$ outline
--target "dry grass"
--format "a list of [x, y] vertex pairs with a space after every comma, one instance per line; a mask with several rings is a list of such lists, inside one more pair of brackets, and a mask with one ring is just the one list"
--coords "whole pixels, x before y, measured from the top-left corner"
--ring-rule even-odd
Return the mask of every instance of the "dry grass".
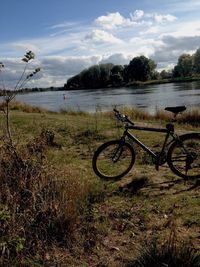
[[[174, 117], [173, 113], [163, 110], [161, 110], [157, 109], [155, 113], [156, 114], [151, 114], [144, 110], [136, 108], [124, 108], [120, 110], [120, 112], [126, 115], [134, 121], [146, 121], [151, 122], [155, 121], [166, 122], [172, 122], [174, 121]], [[190, 125], [194, 127], [199, 127], [200, 125], [200, 109], [196, 108], [193, 108], [189, 109], [181, 114], [177, 114], [179, 115], [175, 118], [176, 123]], [[115, 117], [114, 116], [113, 112], [106, 112], [101, 114], [106, 114], [111, 118]]]
[[190, 110], [189, 111], [183, 114], [182, 115], [179, 120], [181, 124], [182, 123], [185, 124], [189, 124], [195, 127], [198, 127], [200, 124], [200, 109], [196, 109], [198, 108]]
[[[44, 113], [48, 111], [40, 107], [28, 105], [28, 104], [17, 101], [12, 101], [9, 106], [10, 108], [10, 110], [15, 111], [22, 111], [28, 113]], [[1, 102], [0, 105], [0, 110], [4, 110], [5, 108], [5, 102]]]
[[[194, 127], [198, 127], [200, 124], [200, 111], [198, 108], [194, 108], [189, 110], [184, 112], [184, 113], [178, 115], [176, 119], [177, 122], [181, 124], [186, 124], [191, 125]], [[173, 120], [173, 114], [165, 111], [158, 110], [156, 113], [154, 118], [157, 120], [159, 120], [168, 121]]]
[[57, 169], [48, 164], [45, 158], [47, 148], [44, 141], [37, 138], [37, 150], [30, 148], [30, 142], [27, 149], [25, 146], [17, 148], [5, 146], [1, 147], [0, 174], [0, 197], [1, 201], [0, 208], [0, 223], [1, 227], [0, 246], [0, 262], [1, 266], [26, 266], [25, 261], [35, 257], [40, 254], [40, 261], [47, 250], [49, 246], [56, 243], [61, 245], [68, 246], [72, 245], [76, 230], [76, 225], [79, 219], [81, 207], [85, 205], [88, 195], [89, 185], [86, 180], [87, 176], [84, 169], [81, 178], [81, 172], [75, 167]]

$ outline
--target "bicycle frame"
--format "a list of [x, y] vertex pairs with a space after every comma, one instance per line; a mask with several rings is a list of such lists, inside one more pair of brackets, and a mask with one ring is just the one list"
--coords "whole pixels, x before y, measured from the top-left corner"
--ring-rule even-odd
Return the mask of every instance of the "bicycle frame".
[[[120, 139], [111, 140], [103, 144], [95, 151], [92, 162], [93, 170], [100, 178], [108, 180], [113, 179], [117, 180], [121, 178], [129, 172], [135, 163], [136, 155], [135, 147], [131, 143], [137, 144], [146, 153], [152, 158], [153, 163], [158, 171], [160, 166], [167, 163], [173, 173], [185, 179], [192, 178], [200, 178], [200, 165], [199, 161], [200, 145], [200, 133], [190, 133], [179, 135], [174, 131], [174, 125], [171, 123], [166, 124], [166, 128], [156, 128], [140, 126], [136, 126], [126, 115], [120, 113], [118, 110], [114, 109], [116, 118], [123, 123], [124, 131]], [[147, 146], [134, 135], [134, 130], [135, 130], [159, 133], [163, 133], [164, 135], [162, 139], [160, 151], [152, 149]], [[176, 114], [183, 111], [183, 107], [179, 106], [175, 107], [168, 107], [167, 110]], [[132, 142], [127, 142], [127, 139]]]
[[[144, 127], [136, 126], [131, 126], [127, 125], [126, 124], [125, 129], [122, 139], [125, 139], [126, 136], [137, 144], [145, 151], [158, 161], [159, 161], [160, 157], [160, 155], [163, 151], [164, 152], [166, 147], [174, 141], [178, 139], [178, 136], [172, 131], [166, 128], [167, 129], [159, 128]], [[128, 131], [129, 129], [146, 131], [155, 132], [166, 133], [166, 134], [160, 154], [157, 154], [156, 154], [148, 147], [144, 144], [131, 133]], [[172, 139], [168, 144], [167, 142], [170, 136], [172, 137]]]

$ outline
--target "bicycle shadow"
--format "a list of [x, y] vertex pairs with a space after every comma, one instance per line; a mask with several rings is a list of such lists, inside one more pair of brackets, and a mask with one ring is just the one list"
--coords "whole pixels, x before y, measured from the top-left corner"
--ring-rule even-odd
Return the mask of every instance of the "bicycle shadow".
[[139, 179], [134, 179], [125, 184], [121, 186], [119, 186], [118, 190], [119, 194], [127, 195], [131, 196], [132, 195], [143, 193], [141, 194], [151, 194], [155, 196], [172, 195], [181, 194], [181, 193], [190, 191], [198, 189], [200, 186], [200, 180], [193, 181], [189, 180], [179, 179], [174, 180], [174, 179], [166, 181], [160, 182], [155, 182], [149, 181], [151, 180], [146, 177], [142, 177]]

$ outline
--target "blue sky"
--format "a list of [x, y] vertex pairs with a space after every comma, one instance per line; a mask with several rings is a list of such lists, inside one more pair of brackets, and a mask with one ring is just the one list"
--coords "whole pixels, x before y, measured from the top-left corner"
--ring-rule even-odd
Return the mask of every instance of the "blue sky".
[[177, 62], [179, 56], [184, 53], [194, 53], [200, 46], [200, 0], [142, 0], [138, 1], [132, 0], [75, 0], [71, 1], [63, 0], [0, 0], [0, 61], [5, 63], [4, 78], [5, 82], [10, 88], [19, 75], [22, 67], [21, 58], [27, 50], [32, 50], [37, 56], [32, 66], [42, 66], [42, 71], [35, 80], [31, 82], [29, 86], [62, 86], [69, 77], [92, 65], [102, 63], [127, 64], [135, 56], [144, 55], [153, 59], [157, 64], [158, 70], [172, 68]]

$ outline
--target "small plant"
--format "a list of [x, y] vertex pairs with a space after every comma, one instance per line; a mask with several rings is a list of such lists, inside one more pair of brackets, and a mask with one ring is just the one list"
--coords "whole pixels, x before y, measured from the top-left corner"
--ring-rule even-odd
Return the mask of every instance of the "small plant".
[[182, 267], [199, 267], [200, 265], [200, 254], [186, 242], [180, 243], [179, 243], [175, 240], [174, 239], [172, 243], [167, 243], [162, 246], [159, 245], [156, 241], [157, 240], [153, 240], [150, 244], [148, 244], [142, 248], [142, 250], [138, 258], [135, 260], [127, 264], [126, 267]]
[[13, 143], [10, 126], [10, 121], [9, 117], [10, 109], [10, 103], [15, 97], [21, 88], [22, 89], [25, 85], [25, 84], [31, 80], [35, 74], [37, 74], [41, 69], [42, 68], [37, 68], [33, 71], [29, 73], [26, 76], [26, 72], [28, 67], [29, 62], [35, 58], [35, 54], [31, 51], [27, 51], [22, 60], [25, 64], [24, 68], [20, 77], [16, 84], [12, 90], [7, 90], [3, 79], [2, 72], [5, 67], [5, 66], [1, 61], [0, 64], [0, 80], [2, 84], [3, 88], [2, 93], [3, 97], [3, 101], [0, 106], [1, 111], [3, 111], [5, 115], [6, 125], [6, 134], [7, 140], [9, 145], [13, 146]]

